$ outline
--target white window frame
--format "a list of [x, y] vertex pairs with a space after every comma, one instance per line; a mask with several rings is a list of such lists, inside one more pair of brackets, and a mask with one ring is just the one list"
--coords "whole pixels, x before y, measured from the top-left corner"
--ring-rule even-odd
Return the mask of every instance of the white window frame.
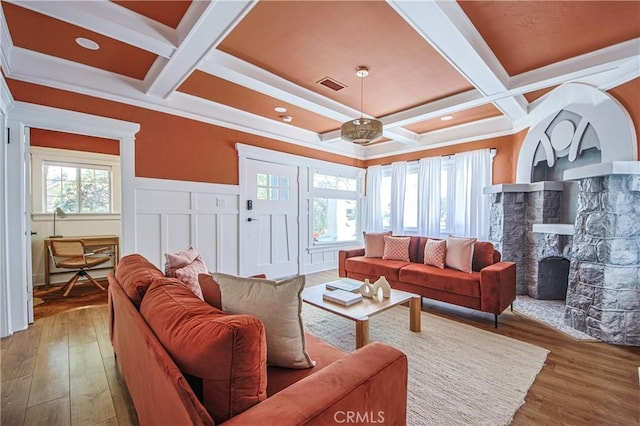
[[[349, 171], [334, 169], [314, 168], [310, 170], [309, 179], [309, 247], [326, 247], [346, 245], [351, 245], [362, 241], [363, 203], [363, 198], [362, 196], [364, 184], [362, 171]], [[314, 220], [314, 210], [313, 205], [316, 198], [351, 200], [356, 201], [356, 237], [354, 240], [337, 241], [315, 241], [313, 236]], [[356, 181], [356, 188], [354, 191], [322, 188], [316, 188], [314, 185], [314, 178], [316, 174], [320, 174], [353, 179]]]
[[121, 184], [120, 179], [120, 156], [115, 155], [41, 147], [31, 147], [30, 151], [31, 157], [31, 209], [34, 219], [41, 217], [49, 218], [52, 213], [46, 211], [46, 204], [44, 187], [45, 183], [43, 168], [45, 164], [102, 169], [107, 168], [111, 170], [111, 213], [78, 213], [68, 212], [75, 217], [84, 216], [107, 216], [120, 215]]

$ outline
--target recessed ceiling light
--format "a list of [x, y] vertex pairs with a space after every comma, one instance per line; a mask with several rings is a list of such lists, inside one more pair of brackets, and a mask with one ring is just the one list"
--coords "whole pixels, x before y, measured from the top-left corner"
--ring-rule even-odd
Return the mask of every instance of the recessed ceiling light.
[[287, 112], [287, 108], [278, 106], [274, 108], [274, 111], [279, 113], [283, 113]]
[[289, 123], [292, 122], [292, 117], [288, 115], [283, 115], [279, 117], [281, 118], [283, 122]]
[[87, 38], [81, 37], [75, 38], [75, 42], [82, 47], [91, 50], [98, 50], [100, 46], [99, 45], [99, 44], [94, 41]]
[[440, 118], [442, 122], [443, 121], [449, 121], [453, 119], [454, 117], [450, 115], [446, 115], [448, 116], [444, 116]]

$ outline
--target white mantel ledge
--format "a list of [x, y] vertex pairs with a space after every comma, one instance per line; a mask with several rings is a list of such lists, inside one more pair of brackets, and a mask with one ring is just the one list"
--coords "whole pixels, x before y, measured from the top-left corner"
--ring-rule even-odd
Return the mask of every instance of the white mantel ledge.
[[532, 228], [532, 232], [538, 233], [542, 233], [564, 235], [574, 235], [575, 229], [574, 224], [533, 224]]
[[565, 180], [577, 180], [585, 178], [594, 177], [613, 175], [640, 175], [640, 161], [614, 161], [610, 162], [601, 163], [568, 169], [564, 172], [563, 179]]
[[542, 182], [526, 183], [504, 184], [500, 184], [489, 186], [483, 188], [483, 193], [486, 194], [518, 192], [518, 193], [542, 191], [563, 191], [564, 187], [563, 182], [553, 181], [540, 181]]

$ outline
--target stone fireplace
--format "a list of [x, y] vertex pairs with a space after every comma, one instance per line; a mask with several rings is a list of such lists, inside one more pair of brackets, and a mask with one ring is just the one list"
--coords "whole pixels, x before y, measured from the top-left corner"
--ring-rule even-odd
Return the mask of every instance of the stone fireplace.
[[490, 239], [506, 260], [517, 264], [517, 293], [537, 298], [566, 300], [565, 324], [606, 342], [640, 346], [640, 164], [637, 160], [637, 145], [633, 124], [625, 110], [606, 93], [585, 85], [571, 83], [554, 89], [533, 114], [538, 116], [523, 142], [517, 164], [517, 184], [495, 185], [484, 189], [491, 197]]

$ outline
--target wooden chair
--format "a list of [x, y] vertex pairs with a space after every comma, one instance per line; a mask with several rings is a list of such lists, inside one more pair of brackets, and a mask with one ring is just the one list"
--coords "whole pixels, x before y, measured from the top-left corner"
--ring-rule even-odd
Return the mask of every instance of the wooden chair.
[[58, 241], [52, 240], [50, 247], [50, 254], [56, 267], [60, 268], [77, 270], [74, 275], [61, 289], [66, 297], [70, 292], [80, 277], [86, 277], [89, 281], [102, 290], [106, 289], [85, 270], [110, 261], [112, 257], [99, 254], [111, 249], [108, 246], [91, 251], [87, 251], [84, 241], [80, 240], [70, 240]]

